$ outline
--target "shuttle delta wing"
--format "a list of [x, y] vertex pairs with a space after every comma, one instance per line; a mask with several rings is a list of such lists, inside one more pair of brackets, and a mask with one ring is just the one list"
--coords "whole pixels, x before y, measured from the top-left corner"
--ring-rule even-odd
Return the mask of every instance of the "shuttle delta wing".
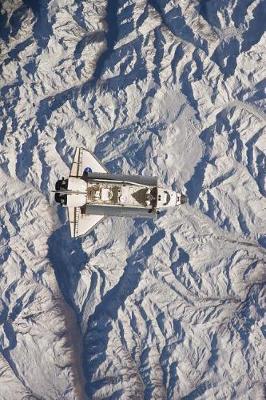
[[104, 217], [104, 215], [87, 215], [81, 214], [80, 209], [79, 207], [68, 207], [68, 214], [70, 227], [71, 237], [74, 238], [81, 236], [87, 233], [95, 227]]
[[108, 173], [108, 171], [93, 154], [89, 152], [89, 151], [82, 148], [76, 148], [76, 149], [73, 161], [70, 172], [70, 176], [75, 177], [80, 177], [82, 176], [85, 169], [88, 169], [89, 172], [96, 173]]

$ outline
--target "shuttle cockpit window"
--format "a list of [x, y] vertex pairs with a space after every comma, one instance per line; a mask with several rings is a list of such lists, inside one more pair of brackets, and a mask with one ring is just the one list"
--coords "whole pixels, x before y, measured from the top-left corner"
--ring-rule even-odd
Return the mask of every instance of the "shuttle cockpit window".
[[165, 196], [166, 194], [165, 198], [165, 202], [163, 204], [164, 206], [168, 204], [170, 200], [170, 194], [166, 191], [164, 191]]
[[157, 201], [157, 187], [153, 187], [150, 192], [150, 203], [153, 208], [155, 208], [157, 204], [156, 205]]

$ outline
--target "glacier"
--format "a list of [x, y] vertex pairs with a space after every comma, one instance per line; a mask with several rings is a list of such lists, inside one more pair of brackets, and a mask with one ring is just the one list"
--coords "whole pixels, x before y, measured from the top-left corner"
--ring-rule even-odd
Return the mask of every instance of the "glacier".
[[[0, 220], [0, 400], [113, 399], [191, 400], [196, 399], [264, 399], [266, 395], [265, 382], [265, 299], [266, 221], [265, 48], [266, 0], [225, 0], [217, 2], [194, 0], [94, 0], [2, 0], [0, 7]], [[114, 173], [154, 175], [168, 188], [184, 190], [189, 200], [187, 205], [160, 214], [157, 220], [111, 218], [98, 225], [93, 232], [79, 240], [71, 240], [66, 214], [56, 207], [51, 191], [59, 177], [67, 175], [76, 146], [90, 149]]]

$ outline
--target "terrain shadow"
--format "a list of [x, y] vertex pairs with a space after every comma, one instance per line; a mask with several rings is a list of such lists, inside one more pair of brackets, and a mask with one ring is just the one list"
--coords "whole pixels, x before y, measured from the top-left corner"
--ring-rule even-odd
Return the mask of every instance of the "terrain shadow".
[[81, 239], [72, 239], [70, 236], [68, 222], [52, 234], [48, 241], [48, 257], [52, 263], [59, 287], [67, 303], [74, 309], [79, 317], [79, 313], [75, 304], [74, 297], [79, 278], [80, 270], [83, 268], [87, 261], [87, 255], [83, 250], [81, 244]]

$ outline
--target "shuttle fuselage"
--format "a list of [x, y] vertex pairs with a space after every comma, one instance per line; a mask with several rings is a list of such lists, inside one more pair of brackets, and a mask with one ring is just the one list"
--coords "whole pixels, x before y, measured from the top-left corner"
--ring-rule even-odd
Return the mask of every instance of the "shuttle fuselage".
[[156, 177], [150, 177], [116, 174], [110, 174], [100, 162], [89, 152], [83, 149], [77, 148], [69, 178], [57, 181], [56, 186], [55, 200], [63, 206], [68, 208], [71, 236], [76, 237], [86, 233], [91, 229], [106, 216], [144, 217], [152, 218], [158, 213], [158, 209], [162, 209], [179, 205], [185, 202], [186, 198], [183, 194], [165, 189], [158, 186]]

